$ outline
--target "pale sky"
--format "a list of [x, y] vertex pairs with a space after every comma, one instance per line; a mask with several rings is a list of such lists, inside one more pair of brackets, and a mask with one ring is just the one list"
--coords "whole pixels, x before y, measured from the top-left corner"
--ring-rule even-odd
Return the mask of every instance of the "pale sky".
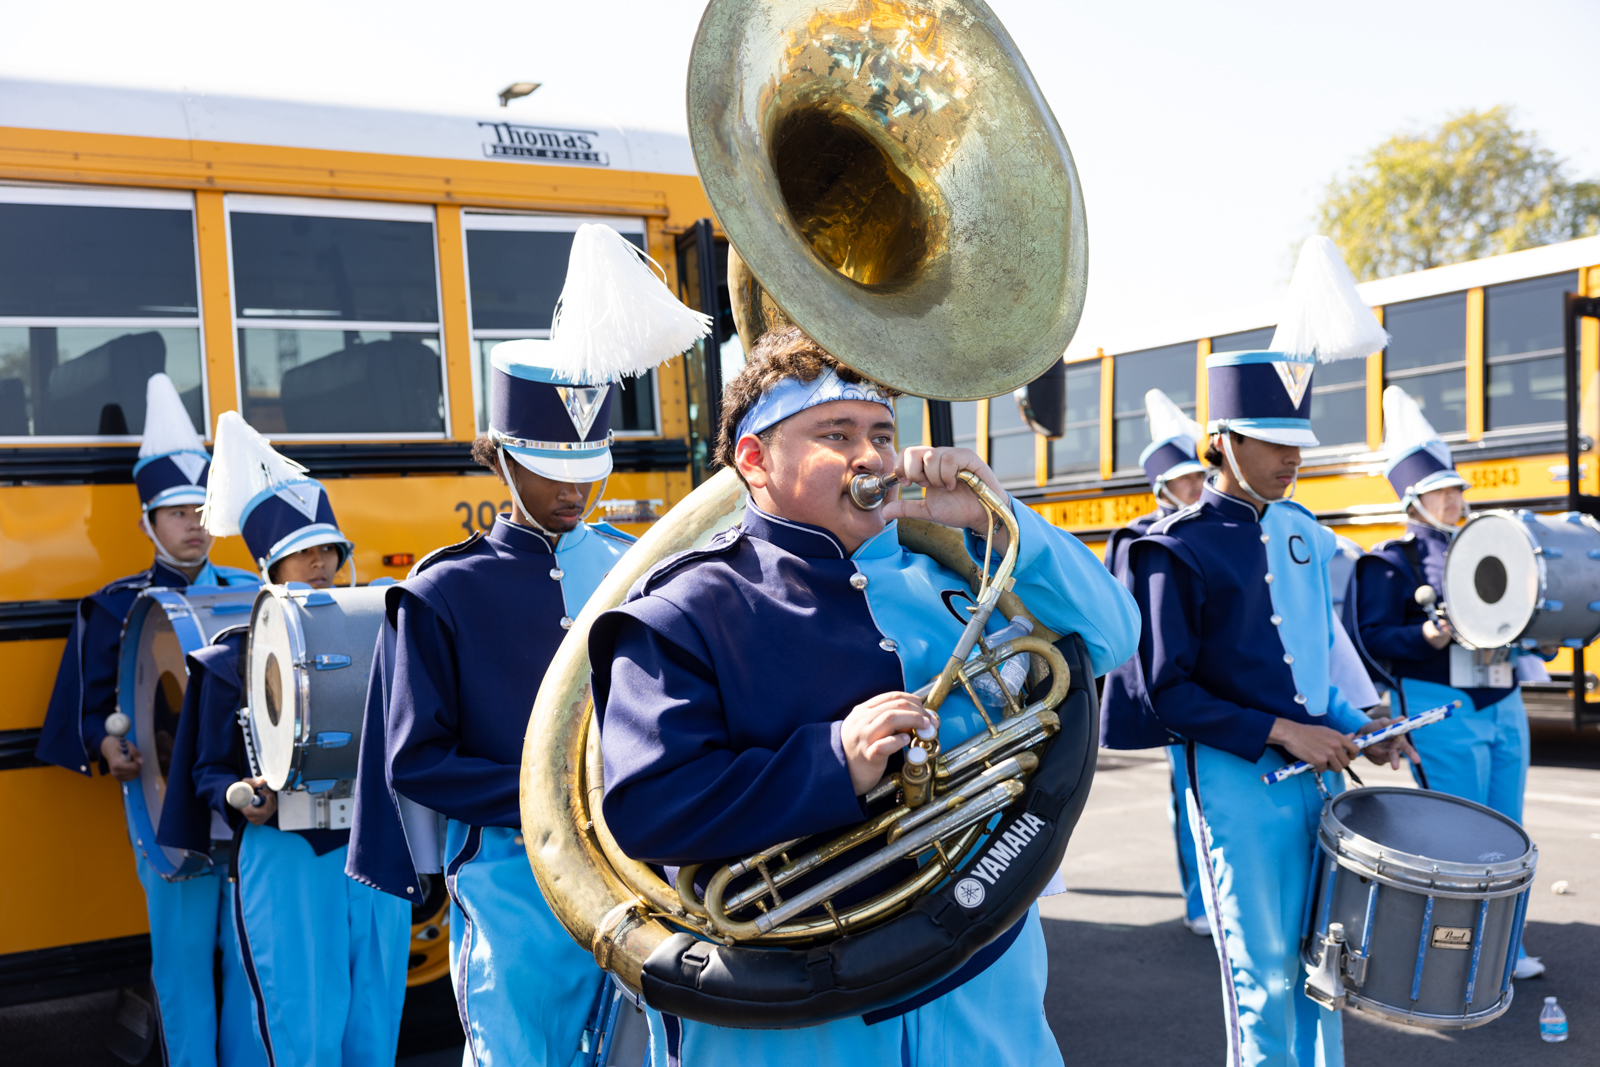
[[[1580, 176], [1600, 177], [1600, 66], [1579, 42], [1600, 40], [1600, 5], [1591, 0], [1299, 3], [1248, 0], [1085, 4], [1045, 0], [993, 0], [992, 6], [1017, 42], [1066, 134], [1084, 184], [1090, 235], [1090, 297], [1074, 348], [1213, 310], [1272, 302], [1286, 288], [1292, 245], [1310, 233], [1319, 193], [1357, 156], [1394, 132], [1437, 122], [1452, 111], [1509, 103]], [[497, 90], [516, 80], [543, 81], [535, 97], [511, 103], [512, 114], [609, 118], [620, 125], [684, 131], [684, 71], [702, 4], [697, 0], [591, 0], [587, 3], [490, 0], [317, 0], [248, 4], [186, 0], [74, 0], [70, 3], [6, 5], [0, 72], [9, 76], [459, 112], [493, 109]]]

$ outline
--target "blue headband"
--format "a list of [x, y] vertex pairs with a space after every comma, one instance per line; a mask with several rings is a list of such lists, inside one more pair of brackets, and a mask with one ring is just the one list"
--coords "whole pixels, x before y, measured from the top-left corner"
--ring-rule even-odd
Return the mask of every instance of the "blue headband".
[[895, 412], [891, 400], [872, 383], [865, 380], [855, 384], [845, 383], [830, 366], [811, 382], [803, 382], [793, 377], [780, 380], [761, 395], [740, 422], [736, 441], [747, 435], [759, 434], [791, 416], [823, 403], [842, 400], [860, 400], [880, 403], [889, 409], [891, 420]]

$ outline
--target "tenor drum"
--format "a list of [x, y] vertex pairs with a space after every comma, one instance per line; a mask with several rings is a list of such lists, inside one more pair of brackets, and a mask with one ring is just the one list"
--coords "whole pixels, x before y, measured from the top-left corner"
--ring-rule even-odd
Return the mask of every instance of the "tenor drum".
[[1576, 513], [1550, 517], [1522, 510], [1485, 512], [1473, 516], [1454, 538], [1445, 561], [1443, 597], [1450, 622], [1461, 639], [1481, 649], [1497, 648], [1518, 642], [1527, 647], [1556, 644], [1582, 648], [1600, 636], [1600, 526], [1593, 518]]
[[252, 763], [271, 789], [322, 792], [356, 775], [368, 680], [378, 631], [384, 617], [384, 586], [317, 590], [296, 584], [264, 587], [256, 597], [250, 623], [247, 689], [249, 702], [247, 733]]
[[1463, 1029], [1483, 1024], [1503, 1014], [1512, 1001], [1512, 975], [1538, 850], [1518, 824], [1482, 805], [1436, 792], [1397, 788], [1361, 788], [1331, 798], [1321, 817], [1316, 875], [1302, 956], [1308, 971], [1307, 994], [1332, 1009], [1347, 1006], [1427, 1029]]
[[177, 724], [187, 686], [186, 655], [204, 647], [223, 631], [246, 624], [256, 592], [255, 586], [237, 589], [193, 586], [185, 590], [149, 589], [139, 595], [125, 622], [118, 666], [118, 708], [132, 723], [125, 739], [138, 748], [145, 758], [139, 779], [122, 784], [125, 806], [134, 830], [135, 845], [161, 877], [175, 881], [210, 872], [211, 860], [206, 854], [157, 845], [156, 841]]

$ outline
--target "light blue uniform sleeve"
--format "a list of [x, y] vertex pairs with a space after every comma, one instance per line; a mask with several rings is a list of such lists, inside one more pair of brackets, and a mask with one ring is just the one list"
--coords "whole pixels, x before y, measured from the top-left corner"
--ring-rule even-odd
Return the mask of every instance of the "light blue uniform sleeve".
[[1328, 702], [1327, 719], [1330, 726], [1342, 733], [1356, 733], [1371, 721], [1367, 715], [1348, 701], [1337, 685], [1330, 683]]
[[[1059, 633], [1078, 633], [1086, 644], [1096, 676], [1104, 675], [1130, 658], [1139, 649], [1140, 615], [1133, 597], [1091, 550], [1075, 537], [1049, 524], [1035, 510], [1012, 499], [1011, 504], [1021, 535], [1014, 590], [1039, 622]], [[975, 560], [982, 563], [982, 539], [969, 533], [966, 543]]]

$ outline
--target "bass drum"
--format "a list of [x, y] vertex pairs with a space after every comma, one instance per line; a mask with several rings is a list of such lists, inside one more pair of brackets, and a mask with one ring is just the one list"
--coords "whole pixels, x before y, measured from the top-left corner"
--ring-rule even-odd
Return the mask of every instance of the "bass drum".
[[1525, 510], [1477, 513], [1456, 535], [1445, 560], [1443, 597], [1449, 620], [1463, 641], [1476, 648], [1491, 649], [1518, 643], [1530, 648], [1549, 644], [1583, 648], [1600, 635], [1600, 526], [1593, 518], [1576, 513], [1548, 517]]
[[169, 881], [182, 880], [211, 871], [209, 855], [157, 845], [154, 833], [160, 821], [177, 724], [187, 686], [186, 656], [208, 645], [221, 631], [246, 624], [257, 590], [252, 588], [191, 587], [187, 590], [149, 589], [139, 595], [125, 622], [119, 658], [117, 703], [132, 724], [125, 738], [145, 756], [140, 777], [121, 786], [136, 845], [155, 871]]
[[384, 585], [318, 590], [299, 584], [265, 586], [256, 597], [250, 623], [247, 689], [250, 756], [257, 773], [275, 790], [327, 791], [338, 782], [355, 779], [370, 668], [380, 625], [384, 618]]

